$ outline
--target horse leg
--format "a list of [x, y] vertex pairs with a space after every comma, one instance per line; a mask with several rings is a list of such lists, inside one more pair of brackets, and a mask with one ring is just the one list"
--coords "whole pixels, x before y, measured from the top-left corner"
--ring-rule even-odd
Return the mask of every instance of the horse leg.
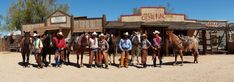
[[177, 56], [178, 56], [175, 52], [174, 50], [173, 53], [175, 57], [175, 61], [173, 65], [176, 65], [177, 63]]
[[49, 60], [48, 64], [52, 63], [51, 62], [51, 53], [47, 54], [49, 55]]
[[82, 51], [81, 56], [81, 67], [83, 67], [83, 57], [84, 51]]
[[196, 56], [195, 54], [196, 57], [195, 58], [196, 62], [194, 63], [198, 63], [198, 59], [199, 53], [200, 52], [196, 51]]
[[77, 52], [77, 67], [79, 64], [79, 56], [80, 52], [78, 50]]
[[67, 62], [70, 63], [69, 54], [70, 56], [70, 51], [68, 51], [67, 54]]
[[22, 53], [22, 58], [23, 62], [22, 60], [23, 66], [26, 66], [25, 61], [25, 53]]
[[183, 54], [182, 50], [180, 50], [180, 54], [181, 62], [181, 66], [183, 66]]
[[27, 54], [27, 59], [26, 66], [30, 65], [29, 64], [29, 61], [30, 53], [29, 51]]
[[109, 65], [111, 65], [112, 61], [111, 63], [111, 53], [108, 53], [109, 56], [107, 57], [109, 57], [108, 60]]

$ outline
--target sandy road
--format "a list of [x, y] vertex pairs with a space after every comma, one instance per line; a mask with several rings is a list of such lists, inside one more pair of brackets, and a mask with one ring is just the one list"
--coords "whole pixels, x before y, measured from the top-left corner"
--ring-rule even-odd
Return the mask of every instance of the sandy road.
[[[81, 68], [76, 67], [71, 65], [67, 66], [63, 66], [60, 68], [49, 67], [42, 69], [38, 69], [34, 67], [24, 68], [17, 63], [21, 61], [21, 57], [20, 53], [4, 52], [0, 52], [0, 78], [1, 76], [0, 82], [234, 82], [234, 55], [208, 55], [199, 57], [199, 64], [195, 64], [188, 62], [193, 60], [193, 56], [186, 56], [185, 59], [186, 63], [182, 66], [172, 66], [171, 63], [174, 59], [173, 57], [164, 57], [163, 61], [167, 64], [162, 67], [163, 68], [155, 67], [139, 68], [131, 66], [128, 68], [122, 68], [120, 69], [114, 66], [110, 66], [109, 70], [105, 69], [94, 68], [90, 69], [85, 67]], [[35, 56], [31, 55], [30, 63], [35, 64], [34, 57]], [[70, 57], [72, 62], [76, 61], [75, 54]], [[152, 64], [151, 57], [148, 57], [148, 65]], [[88, 56], [85, 56], [84, 62], [87, 63]]]

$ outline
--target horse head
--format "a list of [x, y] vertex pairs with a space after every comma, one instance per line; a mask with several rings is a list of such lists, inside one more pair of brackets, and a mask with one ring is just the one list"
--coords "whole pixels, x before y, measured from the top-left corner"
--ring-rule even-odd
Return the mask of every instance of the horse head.
[[88, 46], [89, 45], [89, 41], [90, 35], [87, 33], [86, 33], [79, 38], [81, 41], [79, 44], [83, 46]]

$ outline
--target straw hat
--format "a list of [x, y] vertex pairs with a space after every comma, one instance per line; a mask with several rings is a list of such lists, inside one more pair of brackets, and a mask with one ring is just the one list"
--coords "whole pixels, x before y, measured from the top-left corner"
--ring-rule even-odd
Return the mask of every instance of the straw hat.
[[126, 36], [128, 36], [130, 34], [127, 32], [123, 34]]
[[160, 32], [156, 30], [152, 33], [155, 34], [160, 34]]
[[63, 36], [63, 33], [61, 32], [57, 33], [62, 36]]
[[95, 32], [93, 32], [92, 35], [97, 35], [97, 33]]

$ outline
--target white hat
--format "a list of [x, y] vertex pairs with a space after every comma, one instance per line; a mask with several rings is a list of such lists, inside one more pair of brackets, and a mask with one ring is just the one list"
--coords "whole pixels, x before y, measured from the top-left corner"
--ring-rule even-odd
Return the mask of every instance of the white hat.
[[123, 34], [127, 36], [130, 34], [127, 32], [125, 33]]
[[97, 33], [95, 32], [93, 32], [92, 35], [97, 35]]
[[160, 32], [156, 30], [152, 33], [155, 34], [160, 34]]
[[38, 34], [34, 33], [33, 35], [34, 37], [38, 36]]
[[99, 37], [104, 36], [105, 36], [102, 32], [99, 36]]
[[63, 36], [63, 34], [64, 33], [60, 32], [58, 34]]
[[143, 36], [147, 37], [147, 35], [145, 34], [140, 35]]

